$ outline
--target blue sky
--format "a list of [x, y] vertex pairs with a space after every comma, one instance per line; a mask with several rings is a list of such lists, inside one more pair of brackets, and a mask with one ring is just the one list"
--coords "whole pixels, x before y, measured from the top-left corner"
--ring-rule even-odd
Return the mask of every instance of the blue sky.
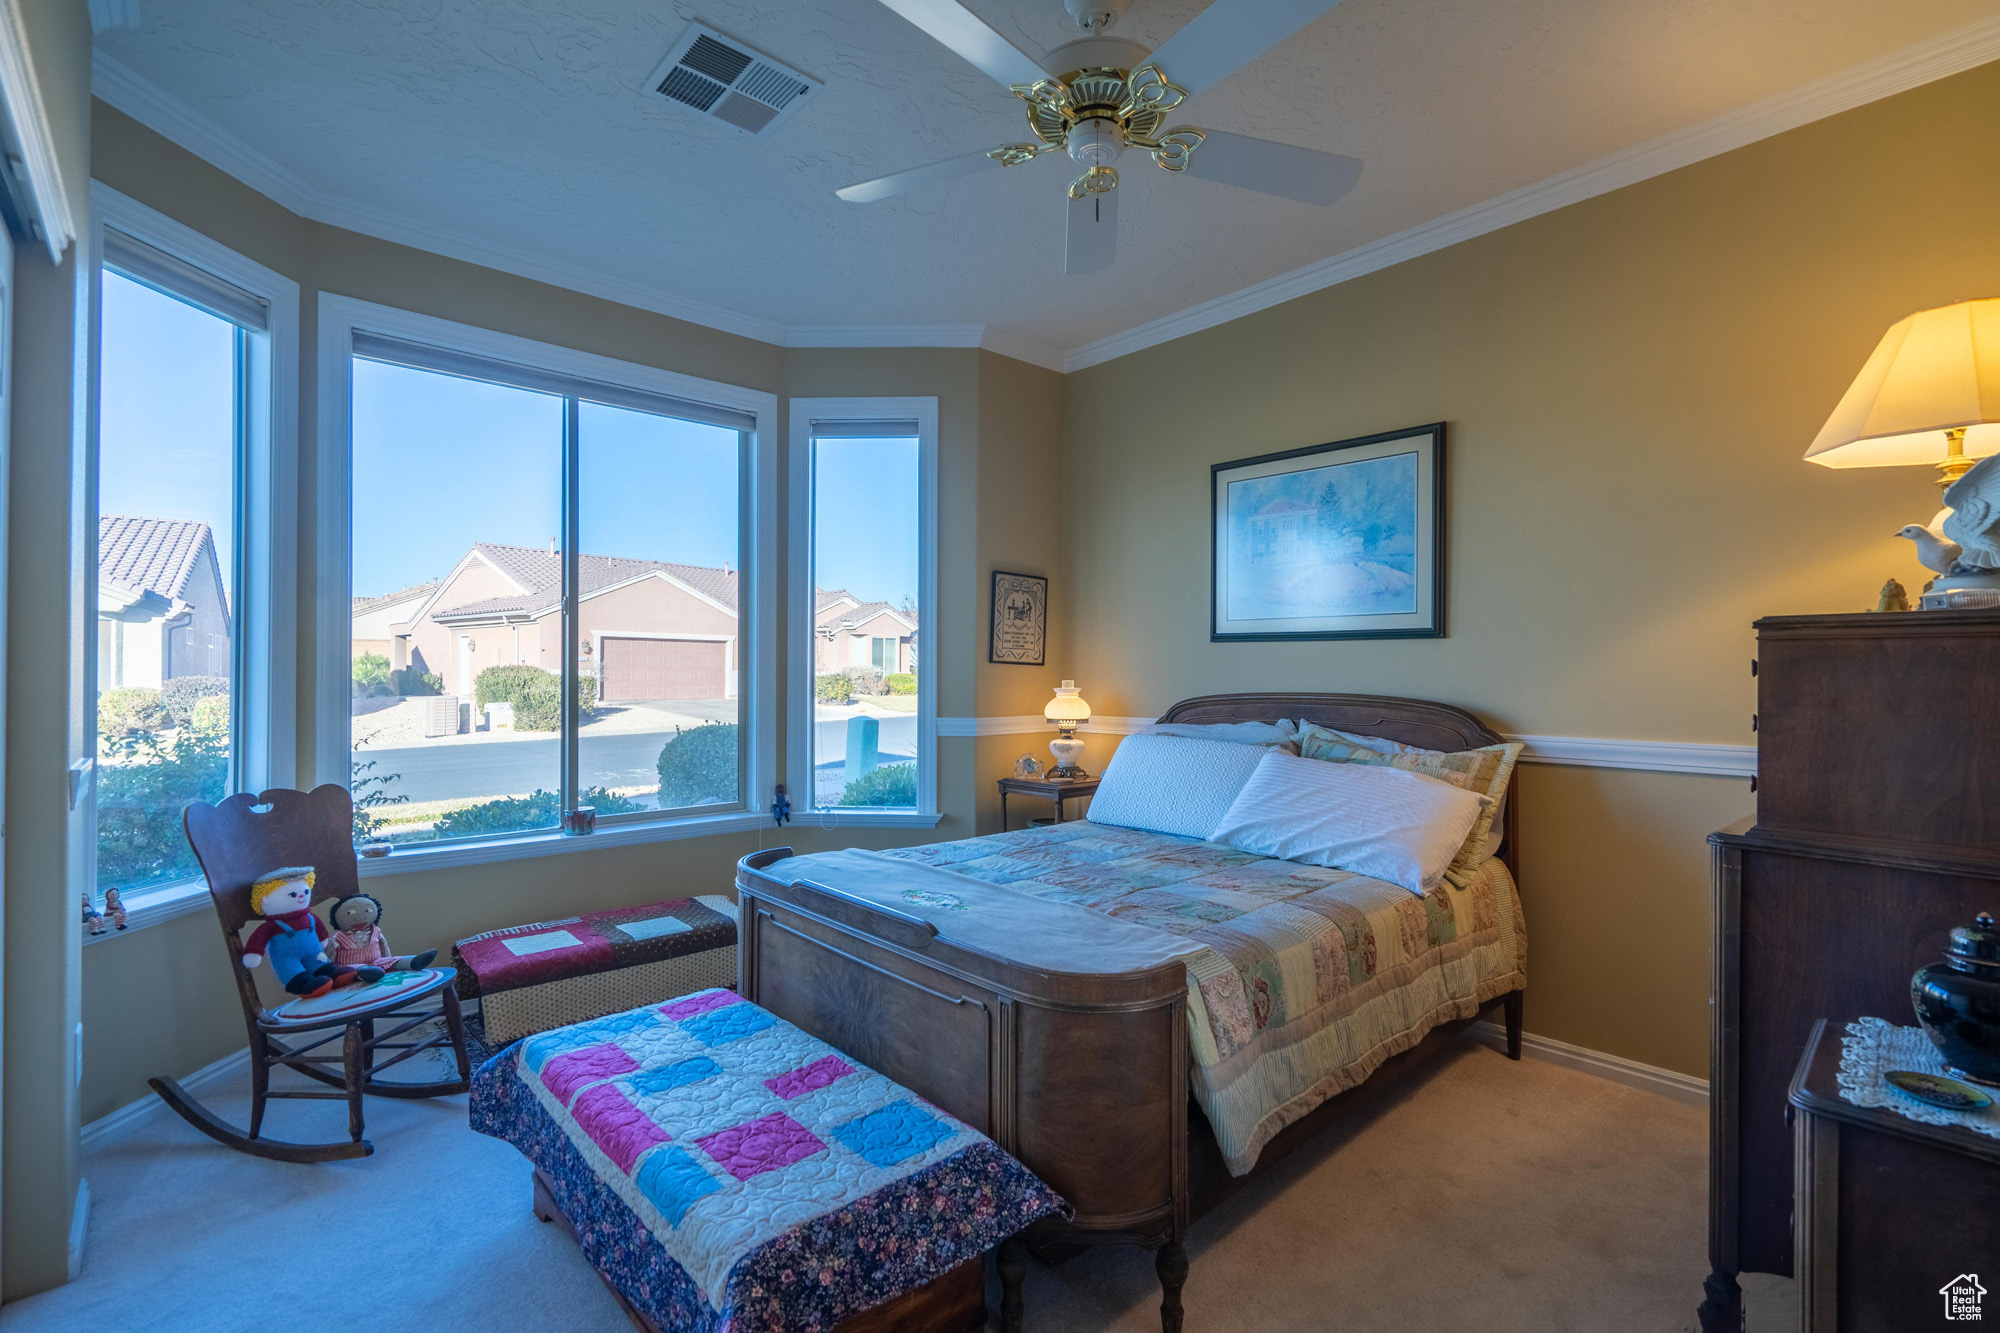
[[[444, 575], [476, 541], [545, 548], [560, 532], [562, 401], [546, 395], [369, 361], [355, 362], [353, 390], [353, 591], [366, 597]], [[100, 488], [102, 513], [206, 520], [214, 528], [225, 571], [232, 542], [233, 326], [109, 272], [104, 276]], [[582, 549], [592, 554], [715, 566], [740, 566], [736, 434], [729, 430], [586, 403], [580, 410]], [[917, 595], [917, 454], [915, 440], [820, 441], [817, 462], [821, 512], [815, 551], [819, 584], [898, 604]]]

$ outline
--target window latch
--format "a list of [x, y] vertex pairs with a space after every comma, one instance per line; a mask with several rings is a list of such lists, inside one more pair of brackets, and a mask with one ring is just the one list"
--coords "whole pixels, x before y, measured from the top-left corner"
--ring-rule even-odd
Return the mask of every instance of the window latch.
[[770, 809], [776, 826], [783, 826], [791, 818], [791, 808], [784, 784], [778, 784], [775, 788], [775, 798], [771, 805]]

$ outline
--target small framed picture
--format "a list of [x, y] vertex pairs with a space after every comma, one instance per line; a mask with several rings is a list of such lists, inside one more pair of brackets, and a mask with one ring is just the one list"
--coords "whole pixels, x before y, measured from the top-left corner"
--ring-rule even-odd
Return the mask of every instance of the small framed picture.
[[993, 663], [1041, 666], [1045, 664], [1046, 646], [1048, 580], [1043, 577], [994, 570], [992, 576], [992, 614], [989, 661]]
[[1340, 639], [1444, 636], [1444, 424], [1435, 424], [1213, 465], [1212, 469], [1211, 640]]

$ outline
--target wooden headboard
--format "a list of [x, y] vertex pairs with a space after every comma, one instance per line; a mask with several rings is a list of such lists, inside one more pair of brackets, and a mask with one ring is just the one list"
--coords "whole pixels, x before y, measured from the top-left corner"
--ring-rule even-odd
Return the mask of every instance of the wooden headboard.
[[[1202, 696], [1179, 701], [1158, 718], [1161, 723], [1203, 724], [1248, 721], [1302, 720], [1361, 735], [1377, 736], [1428, 749], [1455, 751], [1499, 744], [1505, 739], [1469, 712], [1450, 705], [1400, 697], [1318, 693], [1237, 693]], [[1499, 817], [1504, 840], [1498, 856], [1518, 878], [1520, 868], [1518, 834], [1518, 783], [1510, 783]]]

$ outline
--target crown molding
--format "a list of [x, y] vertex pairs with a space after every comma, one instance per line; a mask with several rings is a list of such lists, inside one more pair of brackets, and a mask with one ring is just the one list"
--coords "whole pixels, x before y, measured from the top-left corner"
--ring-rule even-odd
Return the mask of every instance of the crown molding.
[[1081, 370], [1225, 323], [1578, 202], [1654, 177], [2000, 58], [2000, 17], [1978, 22], [1681, 130], [1676, 131], [1245, 288], [1065, 351], [986, 325], [784, 325], [556, 261], [514, 247], [470, 240], [456, 231], [326, 194], [105, 53], [93, 55], [93, 94], [281, 205], [309, 219], [779, 346], [794, 347], [977, 347], [1063, 373]]
[[1223, 296], [1069, 350], [1064, 359], [1065, 373], [1093, 366], [1250, 315], [1297, 298], [1538, 216], [1672, 171], [1865, 104], [2000, 59], [2000, 17], [1979, 22], [1700, 123], [1627, 148], [1572, 169]]

